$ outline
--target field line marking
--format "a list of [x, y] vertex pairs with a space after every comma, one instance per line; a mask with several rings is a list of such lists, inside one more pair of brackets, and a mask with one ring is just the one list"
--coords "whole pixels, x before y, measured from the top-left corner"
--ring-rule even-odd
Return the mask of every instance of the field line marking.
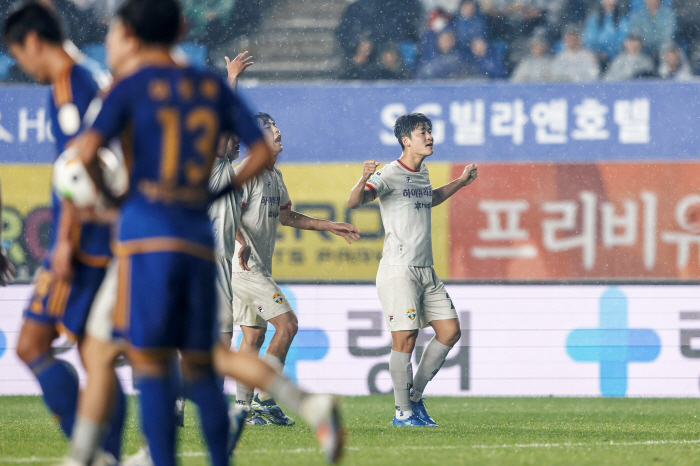
[[[612, 441], [608, 442], [546, 443], [518, 444], [486, 445], [471, 445], [419, 446], [408, 446], [346, 447], [350, 451], [375, 450], [423, 450], [466, 449], [507, 449], [530, 448], [548, 448], [581, 447], [628, 446], [646, 446], [676, 444], [700, 444], [700, 439], [696, 440], [668, 440], [628, 442], [618, 442]], [[24, 458], [0, 457], [0, 463], [14, 463], [12, 464], [55, 462], [62, 461], [65, 457], [28, 457]], [[319, 452], [320, 448], [297, 448], [299, 449], [273, 450], [265, 449], [247, 450], [240, 453], [247, 454], [279, 453], [283, 454], [298, 453], [310, 453]], [[201, 451], [178, 453], [177, 457], [203, 457], [209, 453]]]

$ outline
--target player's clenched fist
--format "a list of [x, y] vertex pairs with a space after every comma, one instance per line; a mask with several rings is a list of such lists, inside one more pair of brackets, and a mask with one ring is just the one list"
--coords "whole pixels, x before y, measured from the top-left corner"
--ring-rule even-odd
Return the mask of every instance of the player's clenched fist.
[[364, 163], [363, 174], [363, 180], [367, 181], [376, 171], [377, 167], [381, 164], [380, 163], [373, 160], [369, 160], [371, 161], [365, 161]]
[[478, 175], [477, 168], [477, 164], [468, 164], [465, 168], [463, 173], [460, 178], [461, 178], [464, 186], [466, 186], [470, 184], [476, 179]]

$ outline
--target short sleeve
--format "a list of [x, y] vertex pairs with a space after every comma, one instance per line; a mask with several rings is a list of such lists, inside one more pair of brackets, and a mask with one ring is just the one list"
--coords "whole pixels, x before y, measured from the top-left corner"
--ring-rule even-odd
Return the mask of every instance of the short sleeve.
[[100, 133], [104, 140], [110, 140], [120, 134], [127, 122], [128, 112], [130, 101], [130, 96], [126, 82], [122, 81], [113, 88], [104, 99], [93, 124], [92, 129]]
[[225, 132], [233, 132], [249, 147], [258, 141], [262, 140], [263, 136], [258, 126], [255, 122], [249, 109], [245, 103], [226, 85], [222, 81], [223, 95], [222, 124], [221, 129]]
[[280, 180], [280, 210], [283, 210], [291, 208], [292, 204], [290, 197], [282, 176], [280, 171], [276, 170]]
[[382, 169], [371, 176], [369, 180], [367, 181], [366, 186], [371, 191], [373, 200], [377, 198], [380, 198], [389, 193], [392, 189], [389, 184], [387, 178], [388, 172]]

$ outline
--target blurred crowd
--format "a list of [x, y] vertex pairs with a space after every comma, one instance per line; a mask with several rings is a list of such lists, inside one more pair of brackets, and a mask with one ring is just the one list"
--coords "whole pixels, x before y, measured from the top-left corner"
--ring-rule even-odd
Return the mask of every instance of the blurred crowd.
[[345, 58], [340, 79], [508, 79], [518, 82], [563, 82], [618, 81], [642, 78], [689, 80], [700, 71], [700, 0], [356, 0], [348, 5], [335, 32]]
[[[252, 33], [261, 21], [265, 8], [269, 7], [273, 0], [181, 0], [188, 23], [188, 31], [182, 45], [183, 49], [191, 59], [202, 64], [212, 64], [212, 57], [220, 58], [228, 45], [238, 36]], [[109, 21], [120, 4], [122, 0], [41, 0], [55, 8], [62, 20], [65, 31], [72, 42], [97, 65], [104, 66], [105, 58], [104, 41]], [[0, 47], [0, 81], [19, 82], [29, 81], [27, 77], [17, 68], [3, 44]], [[0, 25], [3, 21], [17, 0], [0, 0]]]

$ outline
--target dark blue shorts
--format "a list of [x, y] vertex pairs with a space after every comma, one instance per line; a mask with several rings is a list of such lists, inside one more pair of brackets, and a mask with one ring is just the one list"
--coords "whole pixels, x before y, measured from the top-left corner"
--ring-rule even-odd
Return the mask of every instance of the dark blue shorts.
[[214, 346], [217, 335], [216, 268], [212, 253], [211, 259], [191, 255], [185, 252], [160, 251], [120, 255], [118, 259], [118, 293], [114, 319], [114, 337], [128, 340], [133, 347], [140, 349], [162, 349], [175, 348], [184, 350], [210, 352]]
[[62, 331], [66, 331], [69, 337], [75, 339], [84, 335], [86, 322], [94, 298], [105, 276], [106, 267], [94, 267], [78, 262], [75, 267], [72, 281], [58, 280], [50, 269], [42, 269], [38, 275], [34, 292], [27, 308], [24, 313], [25, 318], [57, 326]]

